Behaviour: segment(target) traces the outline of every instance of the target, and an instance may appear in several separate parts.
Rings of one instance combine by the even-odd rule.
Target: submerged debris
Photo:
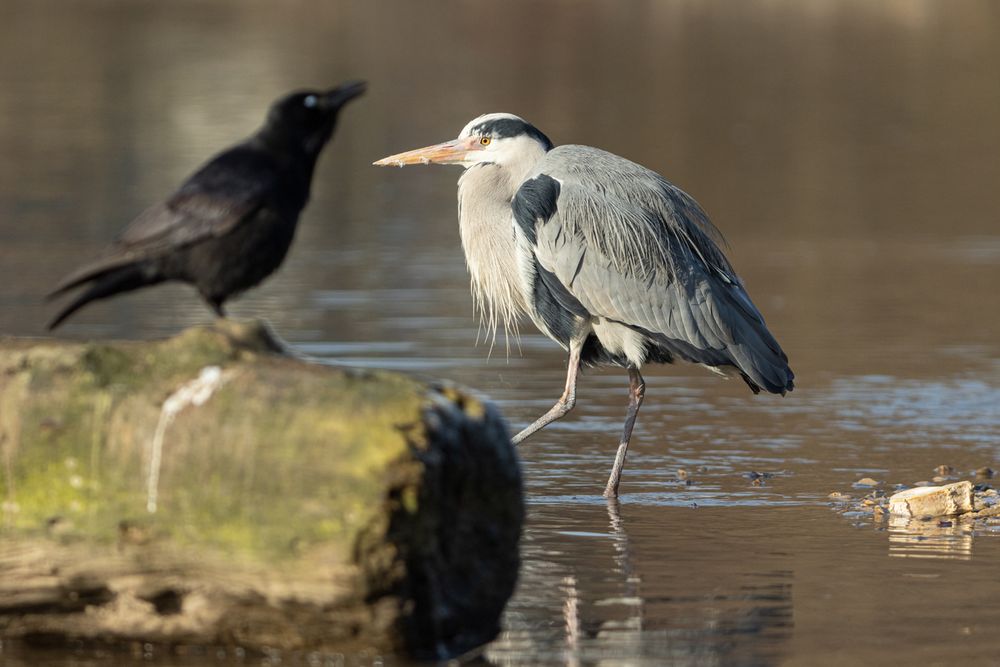
[[[785,470],[773,472],[761,472],[752,470],[746,473],[743,473],[742,477],[753,480],[767,480],[777,476],[786,474]]]
[[[908,487],[895,485],[896,492],[889,496],[877,488],[858,498],[839,491],[830,492],[828,499],[833,508],[858,525],[865,525],[873,522],[877,525],[889,522],[914,522],[946,527],[961,526],[971,530],[982,528],[989,531],[994,524],[1000,524],[1000,493],[987,482],[972,483],[968,480],[936,487],[925,480]],[[865,488],[882,483],[866,478],[852,484],[853,488]],[[949,466],[939,466],[934,472],[952,474],[955,470]],[[989,477],[978,473],[989,468],[975,471],[980,479]]]
[[[741,475],[750,481],[751,486],[756,487],[764,486],[765,482],[775,477],[788,474],[788,470],[780,470],[772,472],[752,470]]]

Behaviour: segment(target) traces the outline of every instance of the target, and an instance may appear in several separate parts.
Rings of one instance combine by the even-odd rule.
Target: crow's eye
[[[313,108],[317,105],[318,101],[317,96],[313,95],[309,95],[304,98],[303,103],[306,108]]]
[[[491,142],[492,141],[491,137],[487,136],[482,136],[479,141],[480,144],[484,146],[488,146]]]

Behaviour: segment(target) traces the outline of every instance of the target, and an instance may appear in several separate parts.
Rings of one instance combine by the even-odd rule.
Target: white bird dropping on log
[[[168,425],[172,423],[178,413],[188,406],[202,406],[227,380],[219,366],[208,366],[201,369],[198,377],[183,385],[164,401],[151,447],[150,464],[147,480],[147,511],[154,514],[157,510],[157,501],[159,474],[162,461],[162,448],[165,431]]]

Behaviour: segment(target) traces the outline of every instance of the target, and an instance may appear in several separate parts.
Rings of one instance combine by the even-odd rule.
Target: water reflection
[[[894,557],[913,558],[939,558],[959,560],[971,560],[973,549],[973,530],[971,524],[948,518],[924,520],[892,515],[888,523],[889,555]]]
[[[120,227],[212,153],[254,129],[269,101],[289,88],[365,76],[373,85],[319,163],[313,197],[287,262],[275,278],[233,306],[236,316],[265,318],[301,351],[325,362],[398,369],[455,380],[490,395],[516,427],[548,409],[562,388],[565,360],[556,346],[526,326],[518,343],[478,344],[455,218],[455,171],[427,168],[405,173],[369,167],[374,158],[455,135],[467,119],[484,111],[509,110],[532,120],[557,141],[597,144],[660,170],[699,199],[731,241],[731,256],[794,363],[800,386],[785,399],[750,397],[744,388],[689,367],[651,369],[618,505],[600,498],[625,410],[626,381],[620,372],[588,372],[581,380],[576,411],[521,447],[529,498],[521,584],[488,657],[500,664],[810,663],[826,655],[845,664],[980,661],[1000,651],[996,524],[967,537],[962,528],[859,530],[824,506],[830,491],[854,492],[850,484],[864,476],[911,484],[945,462],[960,471],[1000,467],[1000,309],[995,308],[1000,249],[995,212],[1000,209],[1000,100],[998,8],[987,0],[612,2],[608,0],[507,0],[501,12],[488,3],[349,2],[222,0],[135,5],[123,0],[4,0],[0,42],[0,333],[39,336],[50,312],[40,297],[68,267],[95,253]],[[65,335],[83,338],[164,336],[212,318],[188,289],[164,287],[91,307],[65,328]],[[775,473],[755,486],[750,471]]]
[[[508,613],[507,632],[489,649],[488,656],[498,664],[549,664],[564,660],[565,664],[654,664],[658,661],[690,661],[758,663],[779,657],[792,632],[792,572],[765,559],[751,565],[738,558],[709,575],[698,571],[698,544],[685,544],[685,532],[658,542],[651,554],[645,522],[661,513],[657,509],[612,502],[599,506],[534,508],[530,515],[531,531],[524,555],[527,561],[515,607]],[[629,532],[633,520],[641,526],[639,544]],[[551,623],[548,610],[558,610],[563,622]],[[536,641],[541,627],[548,627],[546,641]],[[544,584],[558,580],[558,587]]]

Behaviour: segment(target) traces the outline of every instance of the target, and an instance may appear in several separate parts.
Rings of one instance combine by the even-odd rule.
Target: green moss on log
[[[262,325],[221,322],[161,342],[112,344],[6,341],[0,346],[0,576],[7,555],[29,542],[55,559],[77,557],[81,547],[115,564],[115,576],[143,579],[142,587],[157,587],[148,563],[181,575],[180,593],[212,589],[218,610],[239,602],[253,617],[270,619],[269,644],[310,649],[351,638],[396,646],[418,655],[465,650],[496,633],[498,616],[515,580],[522,509],[519,469],[503,423],[493,408],[453,386],[429,387],[401,374],[315,366],[279,354],[282,347]],[[67,638],[117,634],[119,638],[253,644],[253,633],[236,632],[221,612],[199,630],[130,632],[123,619],[104,625],[65,615],[33,617],[0,604],[0,636],[27,636],[64,619]],[[154,467],[153,440],[167,400],[208,366],[221,367],[221,381],[204,403],[182,408],[163,430],[161,464]],[[312,589],[314,618],[296,606],[296,623],[278,622],[293,600]],[[155,514],[148,511],[150,475],[157,471]],[[141,594],[113,588],[107,606]],[[246,607],[246,591],[255,591],[263,603]],[[270,636],[280,627],[281,642]],[[346,617],[350,628],[336,627]]]

